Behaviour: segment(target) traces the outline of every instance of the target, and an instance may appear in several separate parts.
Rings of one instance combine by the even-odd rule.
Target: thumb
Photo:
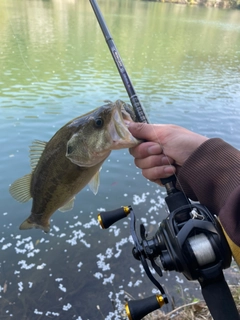
[[[151,124],[143,123],[130,122],[128,128],[129,130],[135,138],[142,139],[148,141],[155,141],[156,139],[156,134],[155,134]]]

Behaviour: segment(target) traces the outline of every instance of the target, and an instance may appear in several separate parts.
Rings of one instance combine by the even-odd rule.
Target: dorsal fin
[[[32,169],[33,170],[35,169],[40,158],[46,146],[47,142],[42,141],[38,140],[34,140],[31,145],[30,148],[30,161]]]

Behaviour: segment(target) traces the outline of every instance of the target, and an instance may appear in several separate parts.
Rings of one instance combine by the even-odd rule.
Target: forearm
[[[192,154],[179,171],[178,178],[178,188],[182,188],[189,198],[193,200],[198,200],[201,204],[206,205],[211,212],[217,215],[227,235],[233,243],[232,246],[237,245],[237,250],[232,249],[237,262],[240,263],[240,257],[236,258],[236,252],[240,253],[240,226],[240,151],[220,139],[210,139],[205,142]]]

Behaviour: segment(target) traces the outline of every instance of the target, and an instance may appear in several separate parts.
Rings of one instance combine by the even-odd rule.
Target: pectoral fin
[[[31,178],[31,174],[28,174],[18,179],[10,186],[9,191],[13,198],[20,202],[26,202],[31,199],[30,188]]]
[[[88,184],[90,189],[94,194],[95,195],[97,194],[100,183],[100,172],[98,171],[93,177]]]
[[[63,206],[58,209],[59,211],[64,212],[72,210],[74,205],[75,196]]]

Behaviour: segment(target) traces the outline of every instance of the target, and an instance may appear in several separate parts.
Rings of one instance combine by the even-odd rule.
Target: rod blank
[[[135,91],[131,81],[125,68],[121,58],[117,49],[115,45],[112,37],[109,31],[100,9],[96,0],[89,0],[97,19],[102,31],[115,63],[124,85],[129,97],[135,113],[138,122],[142,122],[149,123],[146,114],[142,105]]]

